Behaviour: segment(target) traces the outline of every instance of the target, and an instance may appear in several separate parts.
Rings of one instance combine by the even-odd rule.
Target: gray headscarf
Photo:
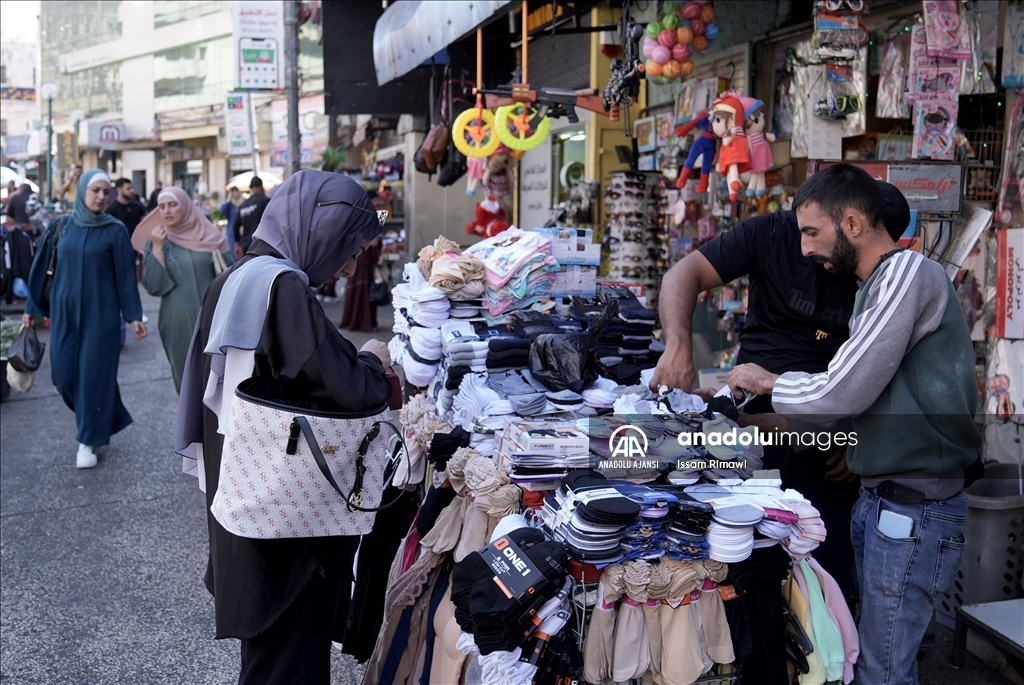
[[[319,287],[340,271],[356,252],[361,244],[372,239],[381,232],[374,208],[365,190],[349,177],[334,173],[314,170],[302,170],[288,178],[276,191],[268,205],[253,238],[263,240],[296,265],[307,275],[311,288]],[[361,210],[342,204],[327,204],[341,200],[354,204]]]

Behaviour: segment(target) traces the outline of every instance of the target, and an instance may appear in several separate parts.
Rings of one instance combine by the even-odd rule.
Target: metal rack
[[[964,200],[983,204],[990,207],[994,206],[998,197],[1004,150],[1004,131],[992,129],[962,131],[970,147],[962,146],[957,148],[956,161],[964,166]]]

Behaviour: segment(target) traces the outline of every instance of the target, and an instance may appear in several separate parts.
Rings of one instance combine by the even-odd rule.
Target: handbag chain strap
[[[350,492],[346,495],[332,474],[307,417],[299,415],[292,419],[286,453],[290,455],[296,454],[300,434],[304,436],[309,447],[314,460],[321,472],[333,488],[345,500],[348,511],[376,512],[388,509],[402,498],[397,498],[385,506],[366,508],[361,507],[363,478],[366,470],[365,457],[371,444],[379,435],[381,425],[387,425],[398,436],[408,461],[408,452],[402,433],[389,421],[376,421],[362,440],[356,454],[354,483]]]
[[[51,253],[46,275],[52,278],[55,273],[57,258],[57,246],[70,215],[66,213],[64,216],[57,219],[57,223],[54,228],[54,232],[51,239],[52,243]]]

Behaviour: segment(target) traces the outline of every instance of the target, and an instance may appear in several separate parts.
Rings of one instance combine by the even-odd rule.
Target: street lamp
[[[47,101],[48,105],[47,136],[46,155],[47,175],[47,190],[46,205],[49,206],[52,201],[53,196],[52,141],[53,127],[52,104],[53,100],[57,98],[59,93],[59,89],[57,85],[51,82],[42,84],[41,91],[41,96]]]

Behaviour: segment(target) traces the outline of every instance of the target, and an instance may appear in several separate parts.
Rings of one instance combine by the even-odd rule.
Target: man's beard
[[[855,274],[859,261],[859,250],[845,235],[840,226],[836,226],[836,238],[830,255],[822,257],[815,257],[816,261],[823,264],[827,261],[830,265],[830,271],[836,275],[845,276]]]

